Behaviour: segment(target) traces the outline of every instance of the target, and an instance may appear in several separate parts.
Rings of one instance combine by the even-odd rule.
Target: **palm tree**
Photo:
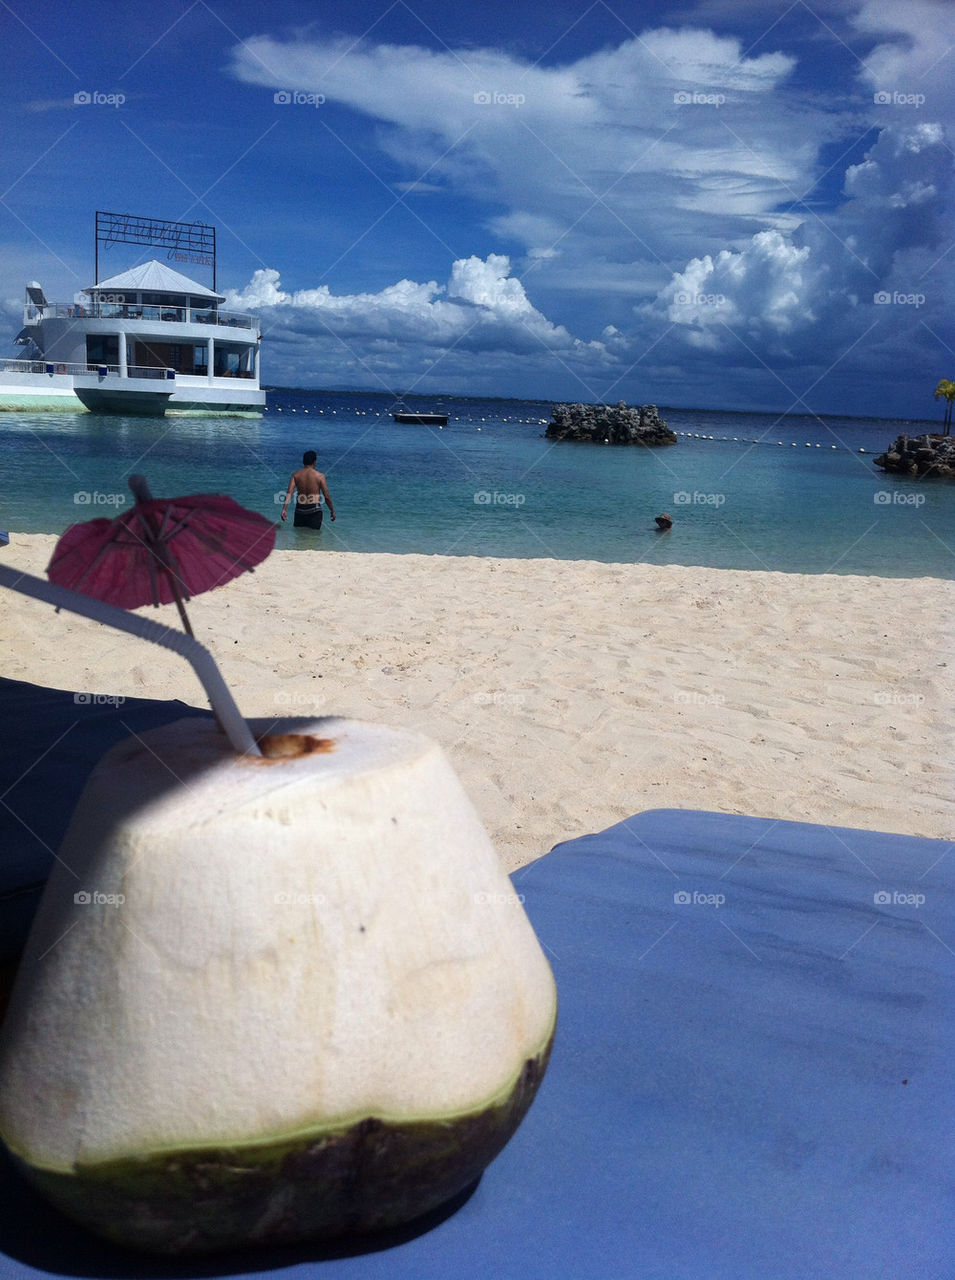
[[[944,398],[946,402],[944,421],[944,435],[948,436],[950,432],[953,410],[953,404],[955,404],[955,382],[943,378],[939,382],[934,392],[934,399]]]

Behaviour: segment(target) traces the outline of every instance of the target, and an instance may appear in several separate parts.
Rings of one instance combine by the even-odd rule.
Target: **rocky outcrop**
[[[874,459],[876,465],[889,472],[918,477],[955,477],[955,436],[924,435],[912,438],[902,433],[885,453]]]
[[[558,404],[553,407],[551,423],[546,428],[545,435],[548,439],[624,445],[658,446],[676,444],[677,436],[659,416],[655,405],[629,407],[622,401],[615,406],[574,404]]]

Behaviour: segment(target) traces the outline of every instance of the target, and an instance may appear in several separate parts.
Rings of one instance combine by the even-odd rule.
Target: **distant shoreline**
[[[718,414],[739,417],[751,417],[778,416],[779,421],[802,420],[815,421],[836,418],[855,422],[924,424],[933,434],[942,424],[933,419],[889,417],[828,411],[823,412],[796,414],[773,408],[747,410],[728,408],[720,409],[656,404],[662,416],[668,412]],[[544,406],[573,402],[570,398],[552,399],[537,397],[458,395],[448,393],[406,392],[403,397],[416,401],[425,401],[491,403],[538,404]],[[384,400],[391,404],[399,397],[394,393],[358,388],[291,387],[263,384],[262,390],[287,394],[320,395],[360,395]],[[614,404],[617,400],[609,399],[605,401],[584,402]],[[651,398],[645,403],[654,403]]]

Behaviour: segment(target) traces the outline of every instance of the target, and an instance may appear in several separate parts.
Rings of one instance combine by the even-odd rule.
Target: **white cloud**
[[[745,248],[692,259],[682,271],[675,273],[647,314],[665,313],[690,346],[714,350],[731,350],[739,334],[760,345],[765,354],[778,356],[821,343],[820,322],[825,319],[825,338],[834,352],[840,340],[849,341],[873,320],[898,319],[909,325],[915,312],[874,311],[876,293],[924,294],[925,315],[944,306],[944,290],[931,275],[938,249],[952,233],[944,212],[952,182],[952,156],[940,126],[925,122],[901,130],[885,128],[862,162],[847,170],[845,188],[850,200],[827,227],[807,221],[790,237],[771,230],[756,234]]]
[[[751,370],[788,368],[802,361],[812,372],[823,372],[866,330],[878,323],[882,343],[857,356],[857,367],[885,365],[885,346],[913,367],[926,359],[924,340],[919,346],[916,326],[947,309],[946,283],[954,274],[944,261],[931,268],[947,233],[945,212],[952,184],[952,157],[941,126],[923,121],[902,129],[884,129],[861,162],[846,170],[846,203],[827,225],[808,219],[788,235],[774,228],[758,232],[740,247],[694,257],[660,289],[653,303],[638,305],[630,329],[605,324],[597,341],[584,341],[550,320],[531,301],[505,254],[456,259],[446,283],[402,280],[375,293],[336,295],[326,286],[286,291],[276,269],[257,270],[246,288],[229,294],[227,306],[262,312],[275,377],[309,354],[313,367],[317,351],[329,371],[322,382],[351,378],[390,387],[434,370],[424,385],[454,391],[475,391],[475,378],[513,391],[599,400],[630,391],[616,382],[635,373],[657,380],[656,398],[666,401],[661,388],[681,384],[679,371],[688,354],[711,363],[713,376],[727,386],[727,355]],[[881,305],[875,296],[886,291],[891,296],[925,295],[919,304]]]
[[[252,310],[261,315],[267,348],[280,347],[279,361],[296,351],[298,359],[320,348],[341,373],[342,349],[361,367],[366,383],[378,376],[388,385],[403,367],[405,381],[441,360],[444,376],[473,377],[474,359],[480,357],[484,377],[486,356],[495,356],[506,366],[520,359],[527,370],[572,367],[591,377],[611,367],[612,361],[603,341],[585,342],[572,336],[563,326],[554,324],[532,305],[520,280],[511,276],[509,258],[491,254],[485,261],[475,256],[454,261],[447,285],[403,280],[376,293],[336,295],[326,286],[285,291],[276,269],[259,269],[243,289],[226,293],[229,309]]]
[[[934,105],[951,103],[949,48],[955,43],[955,6],[947,0],[834,0],[816,7],[832,19],[834,29],[798,8],[802,42],[826,43],[849,62],[842,36],[854,37],[860,61],[823,92],[794,77],[796,58],[771,44],[786,22],[755,43],[697,28],[657,28],[558,66],[543,66],[496,49],[437,50],[318,39],[255,37],[233,51],[233,73],[250,84],[323,93],[330,104],[349,108],[368,164],[384,155],[390,184],[405,189],[418,176],[488,210],[483,228],[513,252],[459,258],[445,283],[402,281],[375,294],[332,295],[327,288],[282,292],[277,273],[258,273],[248,289],[260,291],[281,344],[334,333],[382,370],[402,351],[465,378],[469,367],[487,389],[507,373],[509,389],[568,394],[543,384],[545,367],[580,377],[600,399],[617,378],[629,379],[663,400],[691,366],[709,370],[727,387],[746,370],[803,366],[810,381],[847,353],[843,371],[888,378],[885,348],[914,368],[927,358],[926,323],[941,319],[953,273],[951,242],[952,152]],[[825,143],[844,149],[875,124],[881,132],[862,160],[846,168],[843,205],[832,209],[831,179],[818,191]],[[875,294],[925,294],[917,309],[878,307]],[[738,0],[710,0],[701,11],[751,14]],[[600,341],[585,342],[569,331],[599,333]],[[890,102],[875,102],[876,91],[898,92]],[[408,183],[393,181],[396,164]]]
[[[859,77],[868,88],[890,94],[886,109],[910,112],[914,109],[940,117],[950,117],[955,97],[952,80],[952,54],[955,47],[955,6],[948,0],[865,0],[852,20],[855,29],[878,42],[865,58]],[[904,100],[911,95],[922,95],[924,102],[917,107]],[[893,101],[893,94],[902,94],[902,101]]]
[[[752,337],[764,332],[784,336],[817,320],[808,304],[812,291],[809,286],[810,248],[799,248],[777,231],[764,231],[753,237],[750,247],[742,252],[723,251],[715,257],[694,258],[683,272],[676,273],[659,300],[666,304],[667,317],[673,324],[686,327],[689,345],[716,350],[725,343],[718,329],[741,327]]]
[[[663,265],[691,227],[701,245],[716,247],[752,233],[754,220],[778,219],[777,205],[809,186],[816,155],[815,135],[833,128],[825,112],[815,112],[813,129],[806,128],[806,114],[764,107],[791,74],[795,60],[772,50],[748,56],[740,41],[702,30],[661,28],[562,65],[545,67],[494,49],[440,50],[339,40],[250,38],[233,51],[233,72],[248,83],[324,94],[328,104],[345,105],[380,124],[374,142],[394,161],[409,168],[409,181],[420,174],[507,210],[488,221],[491,228],[541,263],[560,253],[566,268],[594,257],[618,258],[621,239],[627,240],[630,261],[649,258]]]
[[[934,202],[951,181],[951,153],[946,143],[944,129],[938,122],[913,122],[908,128],[891,127],[885,129],[862,163],[850,166],[846,173],[845,190],[847,195],[864,200],[871,208],[904,209]],[[924,157],[928,159],[927,164],[920,161]]]

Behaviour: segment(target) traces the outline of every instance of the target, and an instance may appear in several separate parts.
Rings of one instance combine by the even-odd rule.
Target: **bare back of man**
[[[322,496],[321,486],[325,481],[325,475],[312,467],[304,467],[294,473],[291,478],[295,488],[297,503],[305,505],[320,504]]]
[[[298,526],[321,528],[323,514],[322,507],[323,500],[327,504],[332,521],[336,519],[334,507],[327,485],[326,476],[315,468],[316,456],[312,450],[304,455],[304,466],[292,474],[289,482],[281,515],[283,521],[287,520],[287,508],[294,492],[296,498],[294,523]]]

